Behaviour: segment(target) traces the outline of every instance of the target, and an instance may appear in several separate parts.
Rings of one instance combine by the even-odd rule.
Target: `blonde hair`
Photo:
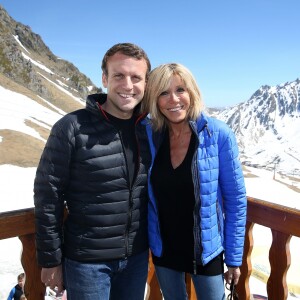
[[[153,129],[157,131],[162,129],[168,125],[168,121],[166,117],[161,113],[158,107],[158,99],[162,92],[167,90],[170,84],[171,76],[178,75],[181,79],[186,87],[190,97],[190,107],[188,111],[187,116],[188,120],[195,120],[200,114],[204,107],[204,103],[203,103],[200,90],[192,73],[184,66],[180,64],[176,63],[169,63],[167,64],[163,64],[157,67],[151,71],[148,79],[143,100],[141,103],[141,111],[144,113],[149,113],[151,118]]]

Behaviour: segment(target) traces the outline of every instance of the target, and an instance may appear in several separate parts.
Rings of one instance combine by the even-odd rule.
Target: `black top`
[[[111,115],[106,112],[107,115],[109,115],[109,118],[116,127],[121,135],[122,143],[124,147],[125,155],[127,163],[128,173],[130,182],[130,186],[134,180],[136,172],[137,162],[137,142],[135,134],[135,119],[136,118],[132,117],[129,119],[120,119]]]
[[[193,273],[194,249],[193,223],[194,219],[193,215],[195,203],[194,189],[191,170],[191,164],[196,145],[196,137],[192,134],[191,139],[187,153],[183,161],[175,170],[171,164],[169,135],[167,133],[159,150],[154,163],[151,178],[159,212],[159,217],[163,246],[162,257],[153,256],[153,260],[154,264],[179,271]],[[205,266],[197,266],[197,274],[208,275],[217,275],[223,273],[223,263],[222,254]]]

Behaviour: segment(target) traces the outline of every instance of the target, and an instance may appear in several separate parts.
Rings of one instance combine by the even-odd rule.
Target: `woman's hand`
[[[228,267],[228,271],[226,273],[225,271],[224,277],[227,283],[230,285],[231,281],[234,280],[234,285],[237,285],[239,278],[241,274],[240,269],[239,267]]]

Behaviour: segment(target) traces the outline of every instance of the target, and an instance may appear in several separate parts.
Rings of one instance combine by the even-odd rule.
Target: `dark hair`
[[[22,273],[18,275],[17,279],[20,280],[24,278],[25,278],[25,273]]]
[[[118,43],[111,47],[105,54],[103,58],[101,67],[104,74],[107,75],[108,73],[107,66],[107,62],[109,58],[119,52],[127,56],[136,58],[136,59],[140,60],[145,59],[147,65],[147,69],[146,78],[148,78],[149,73],[151,69],[151,64],[149,59],[147,55],[143,49],[136,45],[131,43]]]

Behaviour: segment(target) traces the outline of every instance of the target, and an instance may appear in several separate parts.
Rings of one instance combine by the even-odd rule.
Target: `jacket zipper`
[[[127,179],[129,190],[129,209],[126,228],[125,230],[125,234],[124,238],[125,242],[125,258],[127,258],[129,253],[129,243],[128,239],[130,226],[131,226],[132,218],[132,208],[133,206],[132,191],[138,175],[140,168],[140,149],[137,136],[136,134],[136,130],[135,129],[135,133],[137,148],[137,167],[135,171],[135,175],[131,184],[130,182],[128,164],[122,136],[119,130],[115,127],[118,133],[122,147],[123,153],[124,154],[127,173]],[[109,119],[106,114],[99,102],[96,102],[97,107],[99,112],[104,116],[107,121],[109,121]],[[135,124],[135,128],[144,116],[145,115],[141,115],[136,121]]]
[[[193,132],[193,134],[195,134],[197,138],[197,142],[195,151],[192,162],[192,176],[194,183],[195,204],[194,213],[193,211],[194,219],[194,253],[193,268],[193,272],[196,276],[197,272],[197,252],[196,248],[198,245],[200,249],[200,259],[203,266],[202,250],[201,231],[201,224],[199,214],[200,214],[201,204],[201,195],[199,179],[199,171],[197,165],[197,153],[199,145],[199,139],[196,128],[192,122],[190,122],[191,128]],[[209,136],[210,137],[211,137],[211,133],[206,123],[203,128],[199,131],[206,129]],[[199,191],[199,195],[198,193],[197,191]],[[199,246],[198,243],[197,242],[199,242]]]
[[[124,147],[123,139],[120,131],[117,129],[118,134],[121,142],[123,152],[125,160],[126,169],[127,173],[127,179],[129,190],[129,201],[128,208],[127,222],[125,230],[124,238],[125,246],[125,260],[128,256],[129,252],[129,243],[128,238],[130,225],[131,223],[132,215],[131,211],[132,205],[132,186],[130,182],[129,174],[128,165],[126,154]]]
[[[136,164],[137,162],[136,170],[134,170],[134,175],[132,183],[130,181],[129,174],[128,163],[122,137],[119,130],[118,131],[118,132],[122,146],[123,152],[125,159],[126,168],[127,172],[127,176],[129,191],[129,198],[127,222],[125,232],[125,238],[124,236],[125,242],[125,258],[127,258],[129,253],[129,240],[128,235],[129,237],[129,231],[131,226],[132,220],[133,197],[132,194],[133,188],[137,179],[140,168],[140,149],[137,136],[135,130],[135,134],[137,149],[137,157]]]
[[[162,257],[164,252],[164,242],[162,238],[161,230],[161,226],[160,221],[161,218],[159,214],[157,198],[153,195],[156,207],[157,217],[158,226],[157,224],[159,234],[161,241],[162,248],[161,251],[161,256],[159,257]],[[156,156],[162,144],[165,137],[163,137],[165,136],[161,137],[158,144],[157,145],[156,152],[155,156]],[[151,167],[151,172],[152,174],[152,170],[154,163],[154,161]],[[164,132],[164,136],[166,133],[167,132]],[[150,176],[149,179],[150,181]],[[154,140],[153,141],[154,143]]]

